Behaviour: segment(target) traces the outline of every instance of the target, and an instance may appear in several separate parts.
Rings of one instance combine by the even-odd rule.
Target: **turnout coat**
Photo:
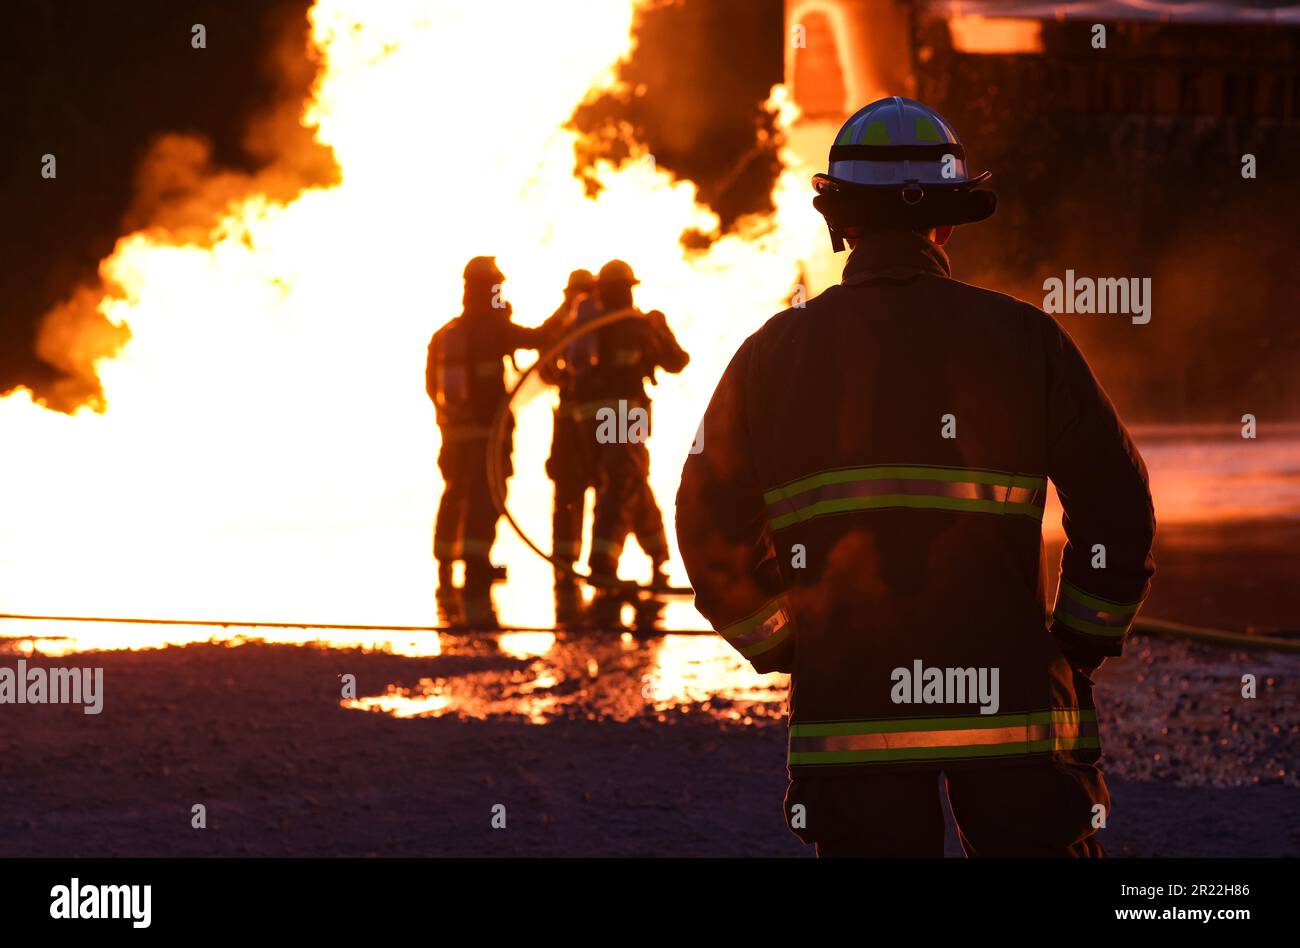
[[[1145,467],[1137,449],[1077,347],[1056,320],[1024,301],[955,281],[944,251],[922,235],[901,232],[864,237],[847,261],[841,284],[771,319],[741,346],[724,372],[702,421],[703,451],[688,457],[676,501],[679,545],[702,614],[759,671],[791,674],[789,763],[793,773],[990,764],[1048,757],[1091,763],[1100,749],[1089,674],[1106,656],[1117,656],[1150,585],[1155,520]],[[1049,587],[1040,528],[1050,479],[1062,501],[1066,536],[1059,587]]]

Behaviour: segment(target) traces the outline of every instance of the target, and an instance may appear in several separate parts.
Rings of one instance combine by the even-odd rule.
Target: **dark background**
[[[992,220],[961,233],[954,243],[955,276],[1011,292],[1041,306],[1043,279],[1073,269],[1079,277],[1152,277],[1153,320],[1139,327],[1123,316],[1064,315],[1059,317],[1084,350],[1127,419],[1239,423],[1242,413],[1254,412],[1261,421],[1300,417],[1300,331],[1296,236],[1300,219],[1300,183],[1292,170],[1300,150],[1300,28],[1232,23],[1134,22],[1108,24],[1106,50],[1091,47],[1091,22],[1045,22],[1042,55],[967,55],[953,52],[943,23],[920,17],[916,25],[917,46],[931,57],[918,68],[918,97],[943,113],[960,133],[977,170],[992,169],[1001,205]],[[1242,156],[1248,152],[1257,158],[1257,178],[1242,179]]]

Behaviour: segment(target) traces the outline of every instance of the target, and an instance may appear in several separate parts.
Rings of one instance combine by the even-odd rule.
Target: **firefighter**
[[[491,425],[505,394],[503,359],[519,349],[536,349],[542,342],[541,330],[521,327],[511,321],[512,307],[500,297],[503,275],[492,256],[471,258],[464,270],[463,312],[436,332],[429,344],[425,387],[435,406],[442,442],[438,463],[445,484],[435,523],[434,549],[440,586],[450,586],[454,561],[465,562],[465,590],[483,597],[492,580],[504,577],[504,568],[494,567],[489,558],[499,516],[489,492],[486,454]],[[501,447],[500,463],[503,478],[511,475],[512,417]]]
[[[546,471],[554,486],[554,504],[552,528],[552,555],[557,598],[567,615],[576,606],[577,580],[573,568],[581,553],[584,510],[587,489],[595,487],[597,478],[594,421],[581,418],[576,392],[582,339],[568,345],[560,356],[539,368],[539,377],[559,389],[559,401],[554,414],[553,436]],[[547,346],[553,346],[576,325],[578,306],[595,292],[595,278],[589,270],[579,269],[570,273],[561,306],[543,323],[542,330]]]
[[[843,127],[830,151],[828,174],[816,176],[814,205],[826,219],[834,249],[851,248],[840,285],[772,318],[741,345],[722,376],[703,419],[703,451],[687,458],[677,499],[678,543],[702,614],[757,671],[791,674],[788,824],[823,856],[940,856],[943,848],[940,771],[968,856],[1101,856],[1096,832],[1111,807],[1102,773],[1092,678],[1106,657],[1118,655],[1150,585],[1155,518],[1143,460],[1078,348],[1055,319],[1026,302],[952,280],[944,245],[955,226],[987,219],[997,199],[968,175],[962,146],[943,117],[916,101],[889,97],[862,108]],[[1054,608],[1049,617],[1041,528],[1048,479],[1058,487],[1067,538]]]
[[[576,384],[582,416],[597,423],[591,431],[596,449],[598,483],[589,569],[593,577],[610,582],[617,579],[617,566],[627,535],[631,532],[652,562],[653,585],[667,586],[665,570],[669,554],[662,514],[648,482],[649,456],[645,442],[650,426],[650,401],[643,384],[660,368],[675,374],[685,369],[690,357],[680,346],[660,311],[641,312],[633,306],[633,286],[639,283],[628,263],[613,259],[600,269],[596,286],[600,314],[627,312],[631,318],[613,323],[591,334],[585,366]],[[579,306],[579,322],[586,316]]]

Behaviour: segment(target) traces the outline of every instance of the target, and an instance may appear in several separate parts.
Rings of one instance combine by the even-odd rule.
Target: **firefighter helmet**
[[[504,275],[498,267],[493,256],[478,256],[469,260],[464,270],[463,278],[466,283],[472,282],[494,284],[502,283],[505,279]]]
[[[640,282],[635,276],[630,265],[620,259],[614,259],[605,264],[600,270],[597,279],[598,284],[611,285],[634,285]]]
[[[830,150],[827,173],[814,175],[814,205],[826,218],[834,249],[840,251],[845,227],[925,228],[949,224],[973,223],[991,216],[997,204],[993,192],[973,190],[992,175],[988,171],[970,178],[963,146],[943,116],[917,101],[896,96],[875,101],[859,110],[843,125]]]
[[[565,289],[566,293],[578,290],[588,290],[595,286],[595,278],[589,270],[583,269],[577,269],[570,273]]]

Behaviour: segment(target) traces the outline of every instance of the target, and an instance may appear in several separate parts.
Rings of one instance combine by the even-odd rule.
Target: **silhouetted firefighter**
[[[1095,831],[1108,815],[1091,676],[1107,656],[1117,656],[1151,583],[1154,516],[1144,463],[1080,352],[1055,320],[1028,303],[952,280],[944,245],[954,226],[983,220],[993,212],[996,198],[968,176],[962,147],[943,118],[917,102],[893,97],[866,106],[845,123],[830,151],[829,173],[813,179],[835,248],[852,247],[840,285],[771,319],[740,347],[723,375],[703,420],[703,452],[687,458],[677,502],[679,545],[703,615],[758,671],[791,673],[788,823],[822,855],[941,855],[944,823],[935,784],[941,770],[968,855],[1102,855]],[[1054,611],[1048,620],[1041,523],[1049,478],[1061,496],[1067,538]]]
[[[628,264],[614,259],[602,267],[597,278],[597,300],[583,300],[578,307],[577,324],[599,315],[627,311],[633,318],[617,321],[591,334],[577,357],[578,371],[575,386],[579,412],[595,441],[598,484],[589,567],[593,577],[614,579],[626,538],[631,532],[652,561],[655,585],[666,586],[664,568],[669,556],[662,515],[649,484],[649,454],[645,442],[650,426],[650,401],[643,384],[660,368],[677,374],[689,363],[689,355],[681,348],[661,311],[642,313],[633,306],[633,286],[639,282]],[[602,594],[596,604],[613,603],[613,598]]]
[[[555,411],[552,444],[545,470],[554,484],[554,508],[552,524],[552,544],[557,601],[563,598],[562,611],[569,613],[577,606],[577,580],[572,568],[581,554],[583,521],[586,491],[597,484],[595,422],[593,418],[583,419],[577,395],[579,354],[586,351],[583,338],[579,338],[567,346],[562,354],[537,370],[543,381],[556,385],[559,392],[559,403]],[[570,274],[564,292],[564,302],[541,326],[548,345],[553,345],[575,328],[579,302],[595,291],[595,278],[589,270],[579,269]]]
[[[440,586],[450,586],[452,566],[457,559],[465,561],[465,590],[484,594],[493,579],[504,577],[504,568],[492,566],[489,558],[499,516],[489,492],[486,457],[491,425],[505,395],[503,359],[519,349],[537,349],[543,337],[540,329],[523,328],[511,322],[511,306],[500,297],[504,277],[492,257],[474,257],[464,270],[463,312],[435,333],[429,345],[425,387],[434,403],[443,439],[438,464],[445,483],[435,525],[434,550],[438,565]],[[501,476],[511,476],[512,417],[501,447]]]

